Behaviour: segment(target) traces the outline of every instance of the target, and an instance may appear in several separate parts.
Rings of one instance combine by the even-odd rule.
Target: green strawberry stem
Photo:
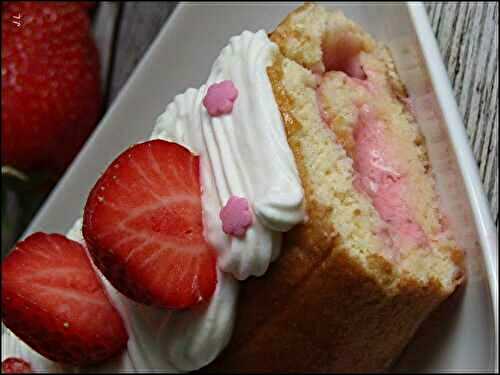
[[[15,235],[17,227],[19,210],[17,206],[18,206],[18,202],[15,195],[10,191],[2,183],[1,190],[1,222],[2,252],[2,256],[4,256],[6,252],[11,245],[15,239]]]
[[[34,215],[45,199],[59,177],[51,173],[41,171],[37,172],[27,173],[18,170],[10,166],[2,166],[1,205],[1,230],[2,240],[1,244],[2,258],[9,252],[14,243],[29,224]]]
[[[2,166],[1,169],[2,177],[7,177],[9,176],[17,179],[21,181],[27,181],[29,178],[26,174],[10,166]]]

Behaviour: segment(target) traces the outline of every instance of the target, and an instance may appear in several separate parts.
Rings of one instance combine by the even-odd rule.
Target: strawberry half
[[[113,357],[125,349],[128,338],[121,316],[110,302],[83,246],[59,234],[46,234],[38,232],[18,243],[14,249],[2,262],[2,321],[16,335],[35,350],[47,358],[57,362],[83,366],[97,363]]]
[[[20,358],[12,357],[10,357],[2,361],[1,372],[4,373],[13,373],[11,374],[18,373],[33,373],[33,371],[30,364],[26,361]]]
[[[203,235],[201,193],[199,178],[199,158],[180,145],[162,140],[155,140],[132,146],[113,161],[91,191],[84,210],[83,234],[95,263],[116,289],[137,302],[167,308],[185,308],[210,298],[214,292],[217,280],[216,271],[216,252],[206,241]]]

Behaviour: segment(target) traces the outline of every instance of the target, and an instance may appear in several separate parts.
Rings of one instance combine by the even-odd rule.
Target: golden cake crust
[[[363,262],[343,245],[337,230],[328,219],[332,209],[315,200],[313,192],[315,187],[310,174],[315,173],[301,143],[301,130],[303,125],[294,113],[295,98],[283,82],[284,64],[287,58],[297,58],[299,64],[307,67],[315,63],[314,59],[298,55],[287,46],[291,36],[305,46],[311,35],[302,34],[293,17],[308,12],[314,12],[316,19],[323,23],[323,10],[311,4],[306,4],[290,14],[270,36],[285,56],[279,54],[267,72],[285,125],[288,142],[293,152],[303,185],[308,219],[285,234],[280,257],[264,276],[242,282],[234,333],[229,345],[213,363],[203,370],[212,372],[359,372],[382,371],[388,368],[403,350],[420,324],[435,307],[451,293],[463,275],[463,255],[458,249],[450,249],[452,261],[462,270],[452,288],[445,287],[440,280],[431,279],[423,282],[408,274],[399,272],[394,265],[378,254],[369,254]]]

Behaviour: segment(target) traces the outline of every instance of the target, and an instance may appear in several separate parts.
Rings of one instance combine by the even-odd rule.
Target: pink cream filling
[[[356,146],[354,152],[354,167],[357,173],[355,184],[356,188],[369,196],[383,221],[387,223],[389,234],[395,246],[402,249],[412,246],[424,246],[427,242],[427,238],[422,228],[414,219],[410,209],[405,201],[404,194],[408,182],[404,174],[400,173],[394,163],[394,157],[391,153],[391,142],[384,133],[384,124],[376,119],[369,106],[365,104],[360,107],[358,121],[353,133]]]
[[[394,259],[398,259],[400,254],[407,249],[417,246],[426,246],[428,239],[421,226],[415,221],[410,208],[404,199],[408,181],[401,167],[396,164],[398,160],[395,149],[394,140],[386,134],[384,123],[377,118],[368,104],[363,103],[359,105],[358,120],[353,130],[354,146],[351,157],[353,158],[356,175],[354,181],[355,188],[369,197],[382,220],[387,224],[384,228],[380,228],[378,233],[388,245],[387,255]],[[341,64],[336,64],[347,76],[351,83],[361,86],[373,95],[376,95],[376,86],[369,80],[370,72],[365,72],[360,63],[359,54],[349,59],[342,60]],[[324,79],[328,79],[328,72],[322,75],[316,74],[319,83],[316,94],[319,111],[326,127],[331,128],[330,119],[322,99],[326,91],[321,84]],[[329,96],[336,93],[328,93]]]

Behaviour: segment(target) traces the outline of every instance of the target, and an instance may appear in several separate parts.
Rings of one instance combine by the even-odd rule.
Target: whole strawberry
[[[2,7],[2,165],[8,165],[26,171],[37,169],[45,169],[56,172],[62,171],[72,160],[97,123],[101,105],[101,95],[98,53],[90,32],[90,20],[85,8],[77,3],[61,2],[9,2]]]

